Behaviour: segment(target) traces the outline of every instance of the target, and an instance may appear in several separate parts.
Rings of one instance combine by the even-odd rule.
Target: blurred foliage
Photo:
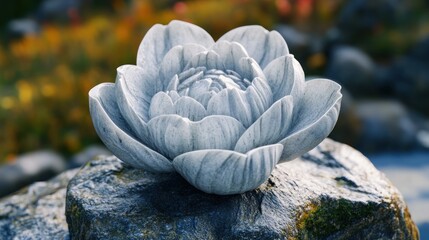
[[[270,1],[259,1],[255,4],[247,4],[247,1],[191,1],[187,2],[167,1],[128,1],[114,0],[111,4],[112,8],[102,10],[98,8],[91,12],[86,10],[80,14],[78,21],[74,18],[67,23],[49,22],[43,23],[40,33],[9,41],[4,40],[0,48],[0,141],[0,161],[14,158],[16,154],[40,148],[53,148],[67,154],[72,154],[87,145],[99,141],[93,129],[88,109],[88,91],[97,84],[103,82],[114,81],[117,67],[124,64],[134,64],[139,44],[148,28],[157,23],[167,23],[173,19],[180,19],[197,22],[216,36],[239,25],[260,23],[269,27],[273,25],[276,8]]]
[[[271,30],[277,23],[290,23],[304,30],[322,33],[334,23],[335,18],[344,0],[208,0],[204,1],[190,0],[186,1],[166,0],[153,1],[141,0],[113,0],[107,1],[93,0],[86,3],[78,14],[60,21],[44,21],[38,34],[26,35],[18,39],[7,39],[7,35],[3,34],[0,50],[0,161],[14,158],[16,154],[40,148],[53,148],[65,154],[71,154],[90,144],[99,141],[93,129],[88,110],[88,91],[99,82],[114,82],[117,67],[124,64],[134,64],[139,44],[145,33],[153,24],[160,23],[165,24],[175,18],[195,23],[208,31],[216,39],[228,30],[242,25],[259,24]],[[18,0],[2,3],[0,26],[13,17],[28,16],[28,12],[35,9],[41,1]],[[313,59],[319,65],[324,63],[323,55]]]

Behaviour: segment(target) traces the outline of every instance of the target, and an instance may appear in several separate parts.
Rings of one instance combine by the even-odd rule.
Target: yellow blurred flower
[[[2,108],[7,110],[12,109],[15,105],[15,101],[13,97],[7,96],[2,98],[0,103]]]
[[[51,84],[47,83],[49,84],[46,84],[42,85],[41,90],[42,95],[46,97],[52,97],[54,96],[56,92],[56,88],[55,85]]]
[[[43,40],[45,41],[44,45],[48,48],[44,50],[47,52],[50,52],[56,54],[58,54],[59,51],[63,42],[61,35],[62,34],[58,28],[51,26],[47,26],[46,28],[45,26],[42,36],[42,42]]]
[[[19,80],[16,85],[18,92],[18,96],[20,101],[23,105],[27,105],[31,103],[33,98],[34,93],[33,88],[30,83],[29,83],[25,80]]]

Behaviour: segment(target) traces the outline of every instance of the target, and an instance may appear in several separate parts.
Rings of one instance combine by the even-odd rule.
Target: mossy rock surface
[[[80,171],[71,181],[67,189],[66,208],[66,217],[72,239],[419,239],[418,231],[410,216],[401,195],[385,176],[376,169],[367,158],[353,148],[327,139],[308,154],[291,162],[278,165],[267,182],[255,190],[240,195],[220,196],[203,193],[190,185],[177,174],[153,174],[126,166],[114,157],[110,157],[92,161],[84,167]]]

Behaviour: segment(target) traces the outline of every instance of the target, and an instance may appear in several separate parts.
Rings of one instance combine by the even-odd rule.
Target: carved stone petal
[[[180,98],[175,103],[175,108],[176,114],[180,115],[182,117],[190,119],[192,121],[199,121],[203,119],[207,114],[206,110],[203,105],[194,99],[190,97],[186,96],[184,96]]]
[[[211,69],[226,70],[222,60],[220,56],[215,52],[211,50],[209,51],[203,52],[195,55],[189,60],[184,69],[184,71],[188,70],[188,69],[200,67],[205,67],[209,70]]]
[[[300,156],[315,147],[327,137],[332,130],[338,118],[342,95],[340,91],[341,87],[340,85],[330,80],[324,79],[317,79],[306,82],[304,94],[300,102],[295,104],[293,120],[290,132],[287,137],[281,140],[280,142],[284,147],[280,162],[288,161]]]
[[[232,89],[225,89],[220,92],[211,98],[208,103],[207,110],[209,115],[222,115],[229,116],[233,117],[243,124],[246,127],[250,126],[252,120],[251,109],[246,101],[246,97],[244,92],[234,88]]]
[[[173,102],[173,103],[177,101],[180,97],[180,95],[176,92],[178,91],[169,91],[168,94],[172,100]]]
[[[145,144],[150,144],[146,140],[148,136],[146,122],[149,121],[149,108],[152,96],[162,88],[157,82],[153,82],[143,69],[134,65],[125,65],[117,68],[117,76],[115,85],[116,97],[119,109],[121,113],[133,131]]]
[[[271,101],[272,96],[270,88],[263,78],[255,78],[251,85],[244,91],[234,88],[228,89],[224,89],[210,99],[207,108],[208,115],[224,115],[233,117],[241,122],[245,127],[249,127],[252,123],[258,119],[265,110],[268,109],[271,104],[272,100]]]
[[[274,31],[270,32],[260,26],[244,26],[242,27],[236,28],[228,32],[219,39],[218,41],[226,40],[231,42],[235,41],[243,45],[250,57],[254,58],[259,64],[263,69],[273,60],[281,56],[288,54],[289,52],[286,42],[283,38],[278,32]]]
[[[175,75],[181,73],[189,60],[195,55],[202,52],[206,51],[206,48],[200,45],[196,44],[188,44],[184,45],[174,46],[170,51],[166,54],[161,63],[159,72],[160,78],[163,84],[163,90],[165,90]]]
[[[244,57],[239,60],[239,65],[237,69],[231,69],[238,72],[241,76],[241,77],[251,81],[258,77],[261,78],[265,79],[264,73],[258,63],[253,59],[249,57]]]
[[[191,121],[178,115],[164,115],[151,119],[148,123],[149,130],[153,143],[160,153],[172,159],[181,154],[187,152],[204,149],[233,149],[237,140],[245,130],[242,124],[232,117],[226,116],[209,116],[200,121],[196,122]]]
[[[174,75],[170,81],[169,81],[167,86],[165,88],[164,86],[164,91],[168,92],[173,91],[177,92],[177,91],[179,84],[179,79],[177,74],[175,75]],[[160,77],[161,78],[163,78],[161,74]],[[167,82],[163,82],[163,84],[165,83]]]
[[[168,94],[164,92],[158,92],[152,99],[150,107],[150,119],[163,115],[174,114],[180,115],[181,117],[188,118],[193,121],[199,121],[207,115],[206,111],[203,105],[191,97],[185,96],[180,97],[174,102]]]
[[[217,41],[212,47],[211,50],[215,51],[220,57],[225,66],[227,66],[228,70],[232,70],[237,71],[238,68],[239,70],[239,61],[243,58],[247,58],[249,57],[246,51],[243,46],[236,42],[221,41]]]
[[[124,162],[136,168],[141,168],[153,172],[175,172],[172,163],[166,158],[160,154],[154,151],[137,140],[129,128],[125,120],[122,116],[115,101],[115,86],[111,83],[102,83],[91,89],[89,93],[89,102],[90,112],[96,132],[105,145],[120,159]]]
[[[159,67],[162,60],[169,50],[178,45],[192,44],[193,43],[201,45],[206,48],[208,48],[214,44],[214,41],[210,35],[203,29],[195,25],[181,21],[173,20],[167,25],[156,24],[146,33],[139,47],[137,55],[137,65],[141,67],[152,76],[157,76]]]
[[[264,70],[264,73],[273,93],[273,97],[274,101],[276,101],[287,95],[291,95],[297,100],[303,94],[305,82],[305,78],[303,70],[301,66],[297,60],[291,55],[289,54],[273,60]]]
[[[261,146],[278,143],[282,139],[287,135],[292,120],[293,106],[293,96],[286,96],[276,102],[258,119],[245,131],[238,141],[235,147],[234,151],[244,153],[250,150]]]
[[[244,154],[232,151],[224,150],[215,150],[211,149],[189,152],[183,154],[176,157],[173,161],[174,168],[181,175],[191,184],[204,192],[222,195],[239,194],[256,188],[267,180],[278,161],[282,152],[283,146],[279,144],[275,144],[254,149]]]
[[[199,81],[190,86],[188,95],[196,100],[204,106],[204,108],[207,108],[208,103],[211,98],[215,95],[216,95],[216,91],[210,90],[211,85],[213,81],[210,79],[203,79]]]
[[[259,78],[259,77],[254,79],[248,89],[254,89],[256,93],[259,97],[264,107],[264,111],[268,109],[268,107],[272,105],[273,101],[273,98],[271,89],[267,82],[264,78]],[[257,118],[260,116],[258,114]],[[247,99],[250,100],[252,99]]]
[[[164,92],[158,92],[152,99],[150,105],[149,111],[149,115],[150,119],[154,118],[158,116],[170,114],[175,114],[174,104],[172,100],[168,94]]]

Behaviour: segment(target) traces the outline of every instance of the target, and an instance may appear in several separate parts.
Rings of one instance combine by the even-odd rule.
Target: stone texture
[[[37,182],[13,195],[0,200],[0,239],[66,239],[69,237],[67,224],[65,218],[65,201],[66,187],[70,179],[76,174],[77,170],[70,170],[46,182]]]
[[[360,153],[348,146],[327,139],[308,154],[294,161],[278,165],[267,182],[255,190],[240,195],[222,196],[206,194],[194,188],[175,173],[157,175],[125,166],[114,157],[91,161],[71,180],[67,190],[66,209],[67,221],[72,239],[258,239],[418,239],[418,231],[410,216],[401,195],[385,176],[381,173]]]

